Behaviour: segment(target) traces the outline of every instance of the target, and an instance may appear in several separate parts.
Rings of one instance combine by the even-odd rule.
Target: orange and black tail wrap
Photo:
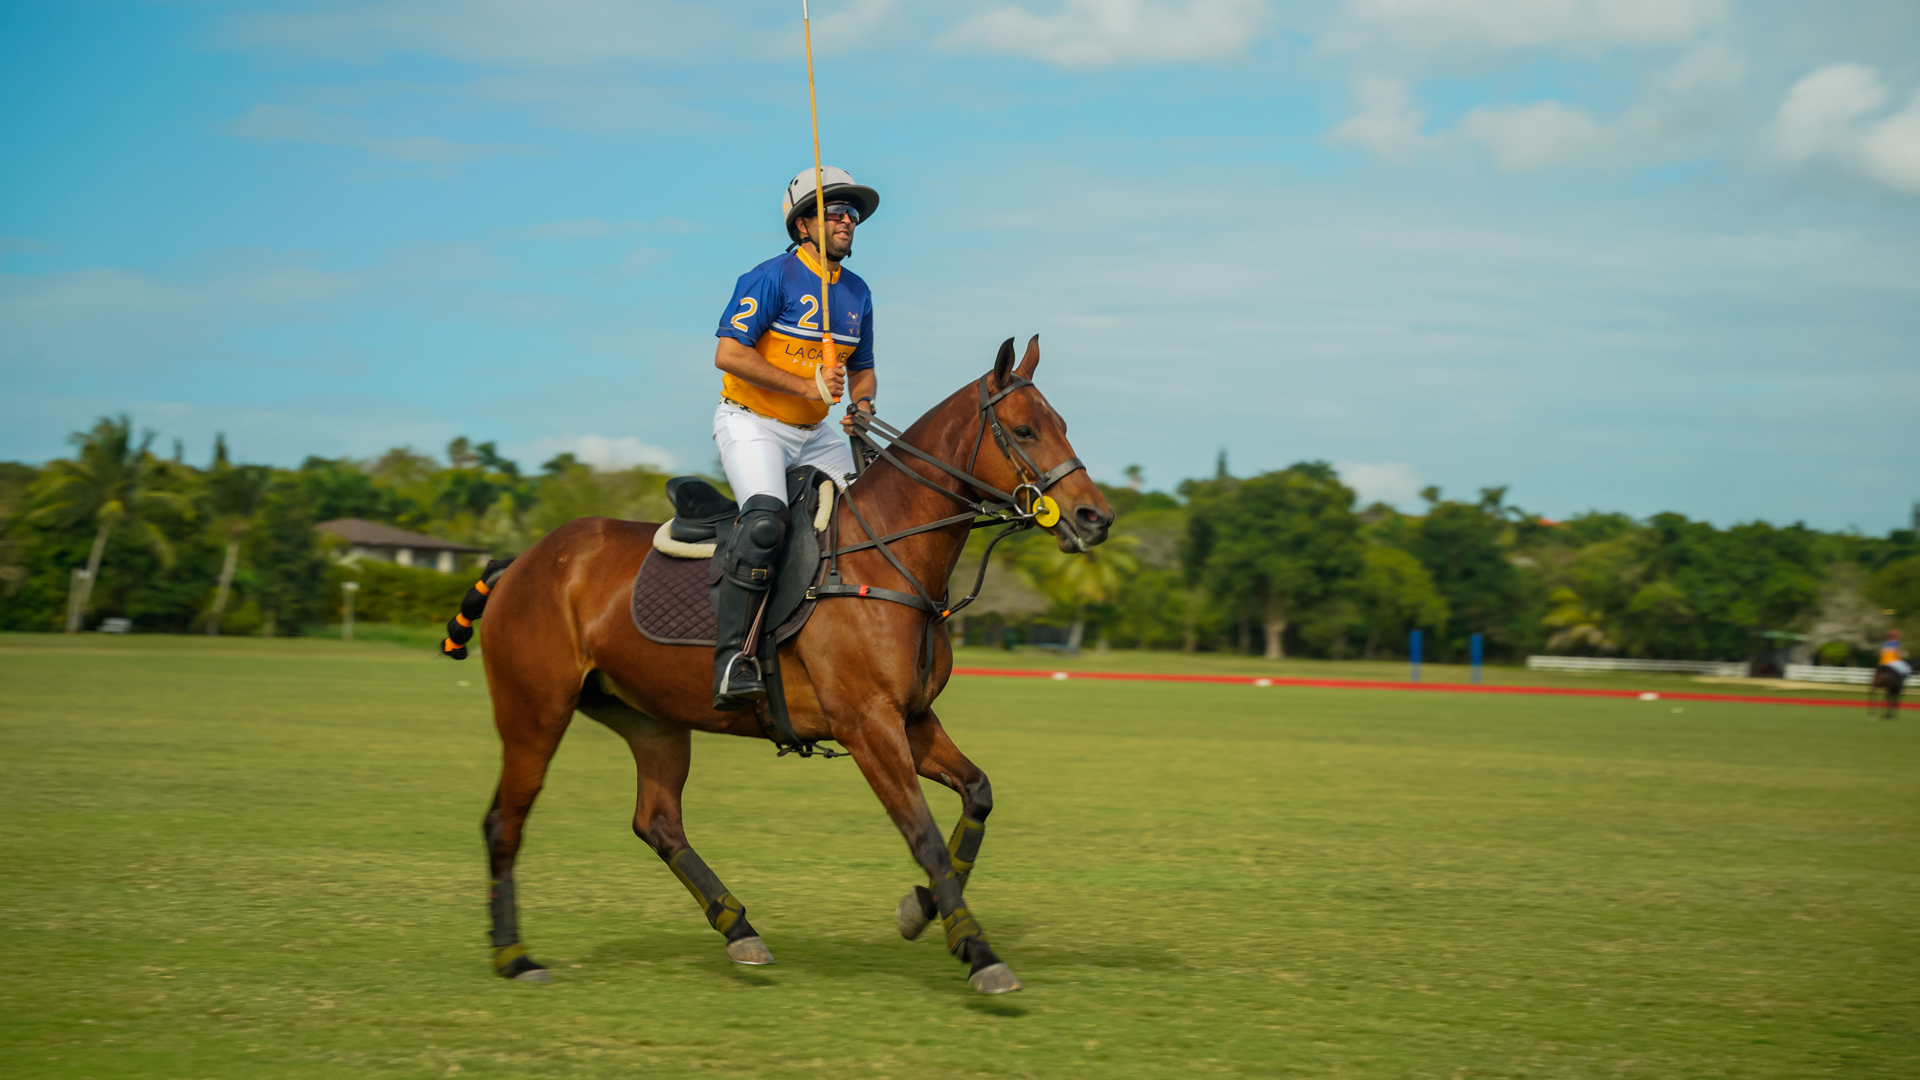
[[[462,599],[459,613],[447,622],[447,637],[442,641],[441,654],[456,660],[464,660],[468,654],[467,644],[474,632],[474,623],[483,616],[488,597],[502,574],[513,560],[489,560],[481,577]]]

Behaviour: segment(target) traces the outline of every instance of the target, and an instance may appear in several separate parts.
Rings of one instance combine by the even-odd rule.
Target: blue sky
[[[815,22],[825,154],[884,195],[851,264],[874,287],[882,409],[901,423],[977,375],[1004,337],[1042,334],[1041,381],[1099,478],[1139,463],[1156,486],[1207,473],[1222,448],[1241,475],[1315,457],[1335,461],[1363,494],[1413,508],[1427,483],[1459,495],[1501,483],[1521,505],[1557,517],[1593,508],[1881,530],[1905,524],[1920,478],[1920,7],[1904,0],[1750,3],[1733,0],[1023,0],[1015,5],[820,0]],[[677,4],[638,0],[76,3],[0,3],[0,458],[44,461],[97,415],[126,412],[203,459],[217,430],[248,460],[293,464],[308,454],[369,456],[399,444],[435,452],[456,434],[495,440],[530,466],[563,449],[609,463],[711,466],[712,330],[738,273],[781,250],[779,192],[811,160],[797,3]]]

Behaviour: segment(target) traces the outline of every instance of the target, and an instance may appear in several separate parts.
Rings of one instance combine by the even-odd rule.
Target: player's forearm
[[[816,397],[817,393],[812,381],[780,370],[755,351],[732,338],[721,338],[716,349],[715,366],[725,372],[759,387],[781,393],[803,397]]]
[[[870,368],[865,370],[850,372],[848,393],[851,400],[858,401],[862,398],[877,398],[877,382],[875,369]]]

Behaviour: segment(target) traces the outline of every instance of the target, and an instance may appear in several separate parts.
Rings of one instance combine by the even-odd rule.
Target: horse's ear
[[[1031,339],[1016,371],[1017,376],[1026,379],[1031,380],[1039,362],[1039,336],[1035,335]]]
[[[1014,338],[1009,338],[1000,346],[993,369],[990,384],[996,390],[1004,388],[1009,380],[1014,361]]]

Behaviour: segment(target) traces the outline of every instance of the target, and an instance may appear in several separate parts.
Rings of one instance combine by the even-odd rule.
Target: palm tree
[[[1086,612],[1090,606],[1109,603],[1117,599],[1122,588],[1140,569],[1139,561],[1131,552],[1137,545],[1137,537],[1122,535],[1112,537],[1101,547],[1083,554],[1065,555],[1049,544],[1042,548],[1036,540],[1026,569],[1051,600],[1073,612],[1067,645],[1068,652],[1077,653],[1083,640]]]
[[[215,458],[207,480],[209,509],[217,516],[212,525],[214,531],[226,540],[226,549],[213,604],[207,615],[206,634],[217,635],[229,597],[242,539],[268,485],[269,471],[263,466],[231,465],[223,435],[216,435]]]
[[[161,463],[148,452],[155,433],[146,432],[137,448],[133,445],[130,419],[123,414],[118,420],[102,417],[91,431],[70,436],[70,441],[80,450],[75,459],[49,462],[31,519],[37,522],[67,525],[95,522],[96,531],[85,570],[77,572],[66,621],[66,633],[76,633],[88,608],[109,536],[122,525],[132,528],[168,567],[173,561],[172,545],[147,515],[169,509],[190,517],[191,505],[180,495],[153,488]]]

